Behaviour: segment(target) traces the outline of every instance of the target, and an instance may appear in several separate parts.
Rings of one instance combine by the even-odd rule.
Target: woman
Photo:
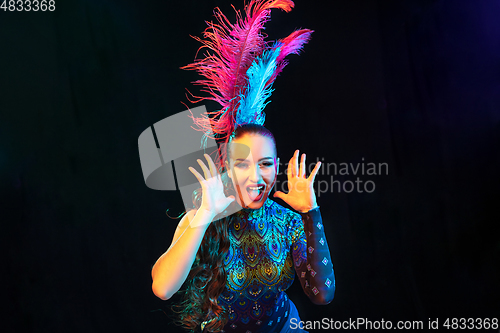
[[[221,144],[218,152],[221,157],[214,161],[206,154],[206,161],[198,160],[202,172],[189,168],[202,187],[194,193],[194,209],[188,211],[176,229],[171,246],[156,262],[152,271],[154,294],[165,300],[180,290],[184,297],[178,308],[178,323],[192,331],[229,332],[279,332],[300,331],[297,326],[300,320],[297,310],[284,291],[292,284],[296,271],[305,294],[316,304],[327,304],[334,298],[335,282],[333,268],[321,218],[312,184],[322,162],[317,163],[310,176],[306,177],[305,154],[299,159],[299,151],[295,152],[288,165],[288,194],[278,191],[273,196],[286,202],[293,210],[285,208],[270,199],[269,195],[275,184],[279,165],[274,137],[263,125],[265,117],[263,110],[272,91],[272,83],[287,63],[285,57],[289,54],[298,54],[304,44],[309,40],[312,30],[300,29],[272,44],[266,42],[261,31],[273,7],[289,12],[294,5],[291,0],[250,0],[245,8],[245,19],[237,12],[237,21],[234,25],[218,10],[214,11],[219,24],[210,23],[203,35],[209,40],[201,41],[208,50],[204,58],[183,68],[196,70],[207,79],[195,82],[203,85],[211,97],[199,99],[211,99],[221,104],[221,109],[211,113],[211,117],[192,118],[204,133],[215,133]]]
[[[180,314],[179,323],[194,331],[199,328],[209,331],[242,332],[287,332],[295,329],[300,321],[296,308],[284,291],[292,284],[296,271],[305,294],[316,304],[327,304],[334,298],[335,280],[330,255],[312,183],[322,162],[317,163],[308,178],[305,174],[305,153],[298,164],[298,150],[288,164],[288,194],[278,191],[273,196],[283,200],[297,212],[286,209],[268,198],[276,180],[279,162],[276,155],[276,147],[273,135],[263,126],[252,124],[237,127],[229,142],[226,165],[230,181],[224,183],[212,159],[206,154],[207,165],[199,159],[203,175],[194,169],[189,168],[199,181],[202,189],[201,199],[196,201],[198,208],[190,211],[182,218],[175,233],[172,247],[158,259],[153,268],[153,291],[159,298],[168,299],[177,291],[189,275]],[[239,205],[240,211],[226,218],[214,221],[215,217],[232,204]],[[189,224],[199,226],[190,229]]]

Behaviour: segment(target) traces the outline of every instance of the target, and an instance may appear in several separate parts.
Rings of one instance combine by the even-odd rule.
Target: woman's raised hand
[[[288,193],[284,193],[280,191],[275,191],[274,196],[281,199],[291,206],[294,210],[305,213],[317,207],[315,192],[313,186],[315,177],[321,165],[321,161],[318,161],[308,178],[305,177],[306,168],[305,165],[306,154],[302,154],[301,159],[300,166],[299,168],[298,160],[299,150],[296,150],[292,158],[290,159],[287,170],[288,184]]]
[[[221,178],[213,161],[208,154],[204,154],[204,155],[208,162],[209,168],[199,159],[197,160],[204,172],[204,178],[197,170],[190,166],[189,169],[199,181],[202,188],[202,203],[199,209],[203,209],[213,214],[214,216],[224,211],[235,199],[233,195],[226,197],[223,184]]]

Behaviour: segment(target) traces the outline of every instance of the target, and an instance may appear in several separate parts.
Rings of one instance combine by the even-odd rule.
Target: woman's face
[[[229,168],[228,176],[232,179],[233,185],[237,193],[236,199],[243,208],[258,209],[262,207],[275,183],[278,170],[278,164],[274,145],[272,139],[258,134],[245,134],[239,138],[232,140],[229,149]]]

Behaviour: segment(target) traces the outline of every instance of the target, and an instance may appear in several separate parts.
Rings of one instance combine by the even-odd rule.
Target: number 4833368
[[[56,6],[55,5],[55,0],[4,0],[1,5],[0,8],[5,11],[55,11]]]

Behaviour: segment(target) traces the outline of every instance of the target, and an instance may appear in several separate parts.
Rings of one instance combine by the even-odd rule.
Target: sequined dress
[[[222,332],[247,333],[270,332],[285,332],[288,328],[284,324],[290,325],[290,311],[297,316],[297,311],[285,292],[292,284],[297,272],[303,290],[314,304],[327,304],[333,299],[335,288],[335,280],[332,263],[324,231],[319,207],[305,214],[299,214],[280,205],[268,198],[259,210],[244,209],[236,213],[238,218],[233,220],[229,225],[230,247],[224,262],[227,275],[226,286],[219,298],[219,304],[223,304],[229,313],[229,320]]]

